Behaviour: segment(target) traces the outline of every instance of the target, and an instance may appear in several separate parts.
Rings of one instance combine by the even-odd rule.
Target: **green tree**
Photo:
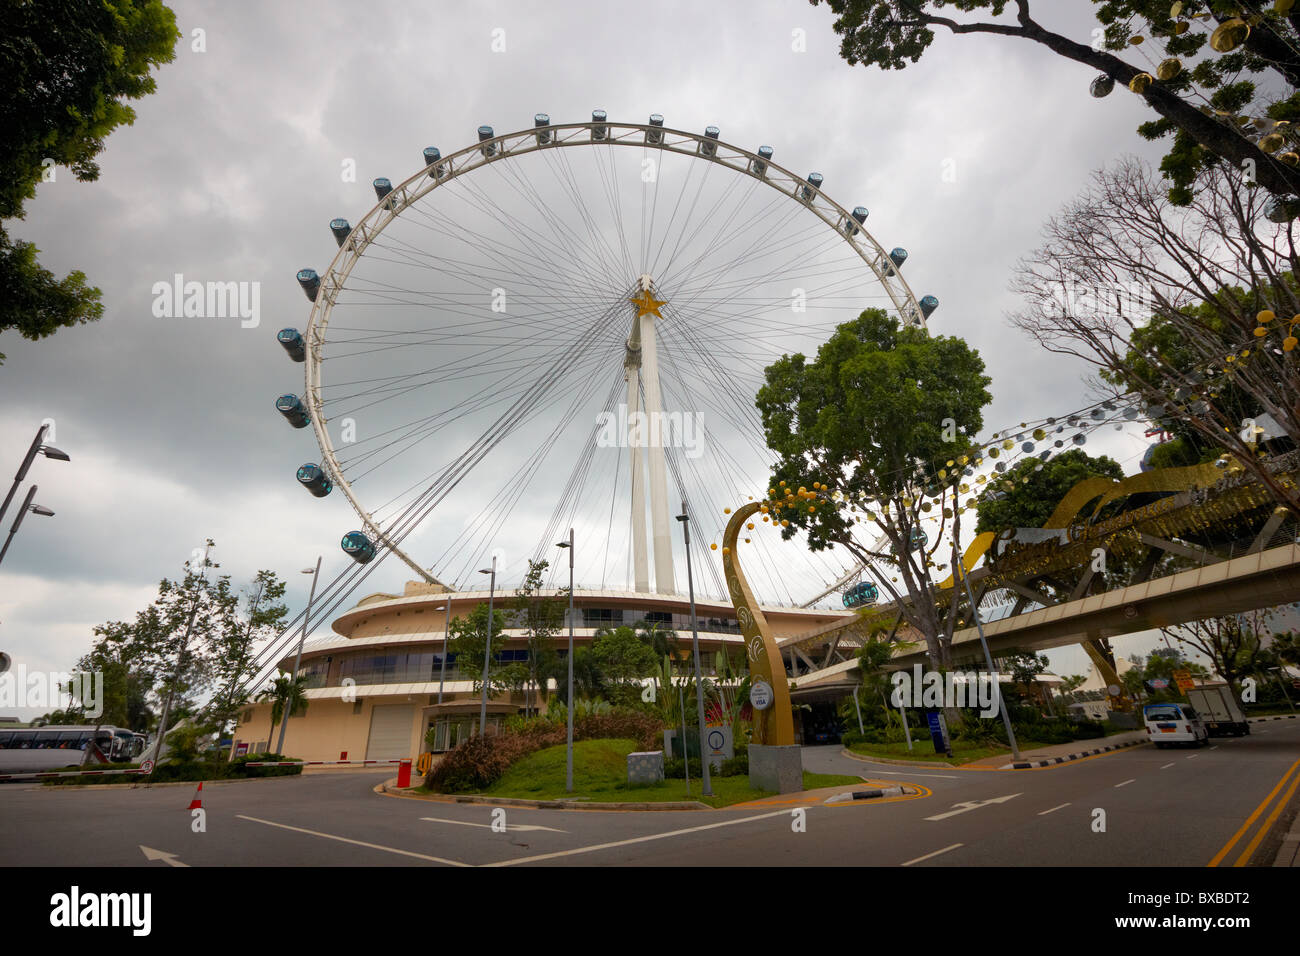
[[[488,605],[480,602],[466,618],[456,617],[450,623],[448,645],[451,652],[456,654],[457,666],[463,676],[472,679],[474,693],[481,693],[483,686],[483,662],[488,650]],[[506,612],[495,607],[492,612],[491,637],[492,658],[489,662],[488,675],[488,690],[491,695],[511,689],[511,683],[518,678],[515,672],[503,673],[498,654],[503,644],[502,634],[506,626]]]
[[[597,631],[592,646],[592,655],[605,683],[605,695],[616,703],[632,703],[639,698],[640,689],[637,681],[656,672],[658,660],[652,647],[640,638],[632,627],[624,625],[613,629],[602,628]]]
[[[1071,449],[1042,462],[1035,457],[1023,460],[1001,477],[990,482],[978,499],[976,532],[999,531],[1009,528],[1042,528],[1066,493],[1080,481],[1093,477],[1124,478],[1124,472],[1119,464],[1107,456],[1094,457],[1079,449]],[[1080,516],[1086,518],[1090,512],[1085,511]]]
[[[37,184],[56,166],[68,167],[79,181],[94,181],[100,173],[96,158],[107,136],[121,124],[132,125],[136,114],[126,101],[143,98],[157,88],[150,68],[172,61],[178,32],[173,12],[158,0],[10,0],[0,6],[0,152],[0,220],[23,217],[25,201],[35,196]],[[35,245],[10,239],[0,227],[0,332],[11,329],[34,341],[65,327],[101,318],[100,291],[86,285],[84,274],[76,270],[60,281],[37,263]]]
[[[1211,30],[1242,13],[1241,4],[1224,0],[1094,0],[1099,25],[1091,43],[1047,29],[1032,17],[1030,0],[811,0],[813,6],[825,1],[835,14],[834,31],[841,37],[840,54],[849,63],[899,70],[919,60],[941,30],[954,36],[987,35],[1031,41],[1103,75],[1108,83],[1133,88],[1159,117],[1138,127],[1139,134],[1150,141],[1172,137],[1171,147],[1160,167],[1171,184],[1170,199],[1182,205],[1190,201],[1196,176],[1207,166],[1225,159],[1234,169],[1253,168],[1258,183],[1278,197],[1300,193],[1300,170],[1278,155],[1296,143],[1291,126],[1274,127],[1275,122],[1300,120],[1300,14],[1261,9],[1250,16],[1249,35],[1230,49],[1210,47]],[[1164,58],[1169,75],[1148,65],[1148,58]],[[1244,112],[1262,119],[1258,124],[1238,121]],[[962,16],[984,10],[983,18]]]
[[[308,700],[305,695],[307,677],[303,675],[292,677],[286,673],[281,673],[254,698],[260,702],[271,701],[271,729],[267,745],[268,751],[276,746],[275,730],[287,713],[291,716],[301,716],[305,714],[308,706]]]
[[[567,609],[568,591],[562,588],[554,597],[541,596],[542,576],[549,566],[546,560],[530,561],[528,571],[516,594],[513,604],[514,626],[524,631],[528,655],[526,680],[524,684],[526,716],[536,707],[535,693],[540,683],[558,675],[560,658],[555,646],[556,636],[563,626]]]
[[[238,600],[222,602],[220,618],[212,624],[207,651],[215,690],[203,713],[204,721],[213,725],[219,741],[248,700],[249,692],[246,683],[252,672],[258,643],[282,631],[288,608],[281,601],[287,585],[271,570],[260,570],[254,578],[255,594],[245,594],[246,610],[241,614],[238,608]]]
[[[777,500],[767,517],[780,524],[786,540],[803,530],[813,551],[839,546],[849,552],[899,605],[904,619],[924,637],[934,667],[947,668],[958,601],[948,601],[932,572],[944,569],[933,558],[947,536],[951,556],[959,552],[962,512],[973,505],[963,478],[977,464],[971,438],[983,425],[982,410],[991,399],[981,357],[960,338],[928,335],[922,328],[905,328],[882,309],[869,309],[836,330],[811,363],[802,354],[786,355],[768,367],[756,400],[768,445],[779,456],[769,491]],[[866,545],[854,530],[872,532],[882,546]],[[892,563],[897,575],[881,568]],[[922,522],[934,518],[925,532]]]

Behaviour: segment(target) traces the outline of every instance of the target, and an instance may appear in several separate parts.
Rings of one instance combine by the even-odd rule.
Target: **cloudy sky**
[[[308,578],[295,573],[323,553],[325,581],[346,566],[337,537],[356,521],[339,495],[319,502],[294,485],[293,469],[316,457],[310,431],[293,433],[271,407],[277,394],[301,390],[301,372],[274,343],[278,327],[306,325],[309,305],[294,280],[296,269],[326,264],[336,251],[325,225],[334,215],[358,218],[374,204],[371,179],[412,175],[422,146],[438,143],[445,153],[470,144],[480,123],[502,132],[528,127],[539,110],[557,122],[585,120],[599,106],[614,120],[641,122],[653,111],[686,131],[717,124],[723,139],[749,148],[768,142],[790,169],[823,171],[827,193],[844,205],[869,204],[871,231],[887,246],[906,246],[911,286],[942,301],[931,331],[964,336],[984,357],[993,380],[986,430],[1076,409],[1091,402],[1081,363],[1050,355],[1012,332],[1005,315],[1017,304],[1006,290],[1016,258],[1032,250],[1044,219],[1078,192],[1092,170],[1125,152],[1158,157],[1132,130],[1147,114],[1122,90],[1102,101],[1087,96],[1088,71],[1029,44],[992,38],[940,36],[919,64],[897,73],[849,66],[839,59],[830,10],[800,2],[629,5],[592,2],[444,4],[232,1],[172,3],[182,35],[174,61],[157,73],[158,93],[134,104],[138,120],[108,137],[99,182],[83,184],[61,169],[9,231],[38,245],[44,265],[59,273],[81,268],[103,292],[105,318],[34,344],[4,335],[0,390],[0,468],[16,464],[43,419],[54,420],[56,444],[72,456],[71,464],[38,459],[29,477],[56,518],[28,517],[0,573],[0,647],[29,669],[68,669],[86,649],[95,623],[131,617],[209,536],[222,571],[242,583],[261,567],[289,576],[292,609],[305,602]],[[246,329],[238,318],[155,318],[153,286],[179,273],[191,280],[260,283],[260,324]],[[1053,0],[1043,21],[1087,41],[1093,25],[1087,0]],[[1089,444],[1134,470],[1146,444],[1138,430]],[[400,590],[406,569],[389,561],[363,590]],[[1084,654],[1067,650],[1052,654],[1061,673],[1083,672]],[[429,534],[458,534],[464,519],[434,516]],[[347,159],[357,164],[354,183],[339,176]],[[1145,650],[1151,642],[1133,638],[1120,651]]]

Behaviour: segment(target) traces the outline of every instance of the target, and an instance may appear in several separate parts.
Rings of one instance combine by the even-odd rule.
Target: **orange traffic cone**
[[[201,793],[203,785],[202,782],[199,782],[195,795],[188,808],[189,810],[202,809],[202,800]]]

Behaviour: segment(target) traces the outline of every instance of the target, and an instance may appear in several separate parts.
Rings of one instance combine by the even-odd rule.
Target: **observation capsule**
[[[766,145],[762,145],[757,149],[758,158],[751,160],[750,167],[750,171],[757,176],[761,177],[765,176],[768,164],[774,153],[773,147]]]
[[[341,547],[345,554],[362,565],[368,563],[375,557],[375,548],[370,539],[360,531],[353,531],[344,535],[341,541]]]
[[[481,152],[485,158],[490,159],[497,153],[497,144],[490,142],[494,136],[494,132],[491,126],[484,125],[479,127],[477,132],[480,143],[484,144],[481,148]]]
[[[824,180],[823,174],[812,172],[807,178],[808,185],[802,186],[800,190],[800,197],[805,202],[811,202],[815,194],[815,190],[819,190]]]
[[[537,131],[535,135],[537,144],[540,146],[548,145],[552,140],[552,134],[549,128],[550,124],[549,114],[543,113],[537,113],[534,118],[535,126]]]
[[[441,155],[439,148],[430,146],[425,148],[422,153],[424,162],[426,167],[430,167],[428,174],[430,178],[441,179],[446,173],[446,169],[445,165],[439,162]]]
[[[664,121],[664,117],[660,114],[655,113],[650,115],[649,120],[649,125],[656,128],[646,131],[645,140],[648,144],[658,144],[662,142],[663,134],[661,131]]]
[[[297,471],[297,480],[314,496],[319,498],[327,496],[332,490],[333,484],[331,480],[320,466],[314,463],[309,463],[301,466]]]
[[[375,179],[372,183],[377,199],[382,200],[392,192],[392,185],[390,180],[383,177]],[[394,208],[392,201],[390,200],[384,203],[384,208],[391,210]]]
[[[300,398],[293,394],[286,394],[279,397],[276,402],[276,408],[289,422],[295,428],[303,428],[310,424],[310,419],[307,411]]]
[[[277,340],[293,361],[300,363],[305,361],[306,352],[304,339],[297,329],[291,328],[283,328],[277,334]]]
[[[337,218],[330,221],[329,227],[339,247],[343,245],[351,231],[351,227],[348,221],[342,218]]]
[[[842,600],[844,607],[851,608],[874,604],[878,599],[878,590],[875,584],[869,581],[861,581],[849,588],[843,593]]]
[[[717,148],[716,143],[720,136],[720,128],[713,126],[707,126],[704,132],[706,139],[699,146],[699,151],[701,155],[708,157],[715,157]]]
[[[851,214],[851,219],[846,219],[843,224],[842,228],[847,236],[851,237],[855,235],[859,232],[858,226],[862,224],[868,216],[868,211],[866,207],[859,206],[854,208]]]
[[[939,303],[937,297],[931,295],[927,295],[918,300],[923,316],[928,319],[938,307]]]
[[[314,269],[303,269],[298,271],[296,276],[297,280],[310,301],[315,302],[320,288],[320,280],[318,275]]]
[[[602,110],[593,110],[592,115],[592,122],[597,125],[593,125],[591,133],[593,141],[603,141],[607,138],[608,132],[608,128],[605,124],[607,117],[606,111]]]

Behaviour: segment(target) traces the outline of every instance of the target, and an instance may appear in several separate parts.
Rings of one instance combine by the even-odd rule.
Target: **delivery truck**
[[[1196,687],[1186,691],[1187,696],[1192,705],[1199,713],[1211,736],[1240,736],[1250,734],[1249,726],[1245,715],[1230,685],[1225,683]]]

